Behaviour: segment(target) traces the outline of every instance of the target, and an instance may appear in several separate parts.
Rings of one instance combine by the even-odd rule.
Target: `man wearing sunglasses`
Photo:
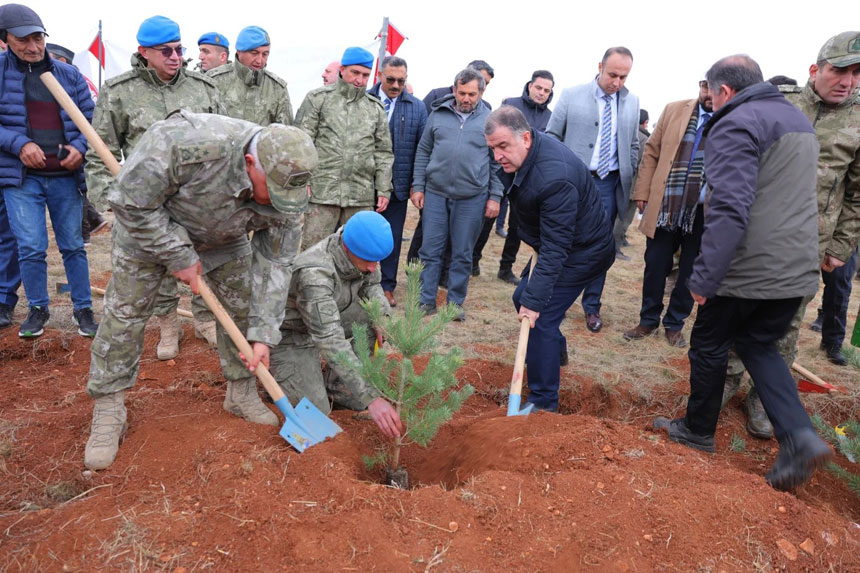
[[[268,347],[278,344],[290,279],[289,265],[296,253],[300,237],[300,217],[307,204],[306,187],[310,171],[317,165],[317,153],[309,137],[297,128],[276,124],[264,128],[252,123],[217,115],[179,111],[153,125],[141,139],[108,191],[108,201],[116,216],[112,253],[112,275],[105,297],[104,318],[91,347],[91,366],[87,391],[95,400],[91,434],[85,450],[85,464],[92,469],[103,469],[112,464],[126,426],[125,391],[134,385],[139,368],[146,322],[152,313],[163,278],[180,279],[198,293],[197,277],[204,273],[208,284],[243,333],[255,346],[254,360],[268,362]],[[219,325],[218,347],[227,388],[223,409],[252,423],[278,425],[278,418],[260,401],[254,377],[244,366],[233,343]]]
[[[225,115],[266,126],[272,123],[292,124],[293,118],[292,109],[286,82],[266,68],[270,52],[270,38],[265,30],[257,26],[249,26],[240,31],[236,41],[236,57],[234,62],[223,65],[211,71],[209,75],[218,88]]]
[[[143,21],[137,33],[138,50],[131,58],[132,70],[109,79],[103,84],[93,117],[93,127],[117,160],[130,155],[148,128],[174,110],[181,109],[193,112],[222,113],[222,108],[215,84],[206,75],[185,69],[180,31],[177,23],[163,16],[154,16]],[[177,312],[179,297],[176,282],[172,277],[166,277],[153,311],[160,328],[160,339],[157,349],[157,358],[167,361],[178,356],[181,333]],[[90,201],[100,209],[106,206],[106,192],[114,178],[97,153],[89,148],[85,170]],[[205,338],[211,347],[216,345],[214,319],[198,299],[191,304],[195,315],[194,327],[196,336]]]

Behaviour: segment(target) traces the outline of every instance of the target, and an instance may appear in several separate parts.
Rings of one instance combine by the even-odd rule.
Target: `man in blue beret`
[[[131,56],[131,70],[108,80],[103,84],[93,117],[93,127],[118,161],[130,155],[145,132],[155,122],[166,118],[170,112],[180,109],[200,113],[221,113],[222,109],[216,86],[206,75],[185,68],[179,25],[168,17],[154,16],[142,22],[137,33],[138,51]],[[175,277],[166,277],[162,283],[153,313],[160,329],[160,339],[157,349],[157,356],[161,361],[175,358],[179,352],[179,342],[182,335],[177,313],[179,298]],[[115,179],[98,154],[91,147],[86,156],[85,172],[89,198],[97,208],[106,207],[106,191]],[[193,303],[195,336],[206,339],[213,349],[217,344],[214,318],[196,296]]]
[[[392,405],[370,384],[356,372],[343,367],[336,357],[342,353],[353,364],[359,363],[353,348],[353,324],[372,327],[369,317],[359,302],[364,299],[376,299],[388,315],[391,311],[380,284],[381,276],[378,263],[389,255],[393,248],[393,239],[389,223],[379,214],[369,210],[356,214],[340,229],[298,255],[290,267],[292,273],[284,321],[281,326],[281,342],[270,351],[270,370],[291,402],[296,403],[305,396],[324,413],[329,413],[333,403],[354,410],[367,410],[382,433],[391,438],[402,433],[401,422]],[[324,374],[320,366],[320,356],[327,362],[327,368]],[[377,331],[377,342],[385,342]]]
[[[313,246],[343,225],[357,212],[375,209],[380,213],[387,208],[393,186],[391,172],[394,161],[387,111],[380,100],[366,91],[374,61],[374,55],[359,46],[346,49],[341,59],[339,77],[334,85],[317,88],[308,93],[296,115],[296,124],[310,135],[320,155],[320,165],[312,176],[310,204],[306,215],[302,241],[303,249]]]
[[[198,40],[199,56],[199,67],[203,73],[207,73],[211,70],[228,63],[229,59],[229,50],[230,44],[228,39],[223,35],[216,32],[209,32],[202,35]]]
[[[270,71],[266,67],[270,52],[270,37],[264,29],[257,26],[249,26],[240,31],[236,41],[236,56],[235,61],[212,70],[209,75],[218,87],[225,114],[231,117],[253,122],[263,126],[275,123],[291,125],[293,121],[293,114],[286,81]]]

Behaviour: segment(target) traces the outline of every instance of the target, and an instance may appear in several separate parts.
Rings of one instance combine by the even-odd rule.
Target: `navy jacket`
[[[453,86],[449,86],[447,87],[435,88],[428,93],[423,100],[424,105],[428,115],[432,112],[434,103],[441,100],[446,97],[453,94]],[[488,110],[492,110],[492,105],[482,99],[481,101]]]
[[[521,304],[532,310],[540,312],[551,298],[554,286],[580,286],[588,283],[608,269],[614,261],[615,253],[613,234],[596,187],[586,165],[565,145],[551,137],[532,130],[533,142],[526,159],[516,174],[508,174],[500,171],[500,177],[510,193],[511,204],[517,215],[519,238],[538,252],[538,260],[531,279],[520,300]]]
[[[24,145],[32,141],[28,133],[28,124],[24,88],[24,73],[19,67],[20,60],[10,50],[0,53],[0,187],[20,187],[26,174],[26,169],[18,157]],[[51,60],[51,70],[56,78],[87,119],[91,121],[94,108],[94,103],[85,80],[78,70],[72,66],[55,60]],[[66,142],[85,156],[87,149],[87,141],[64,110],[60,109]]]
[[[509,105],[515,107],[521,111],[524,115],[531,128],[544,133],[552,113],[547,107],[552,100],[554,94],[552,91],[546,103],[538,104],[531,99],[528,92],[529,81],[524,86],[522,95],[517,98],[507,98],[502,101],[502,105]]]
[[[389,123],[394,155],[394,162],[392,171],[393,195],[396,199],[403,201],[408,199],[413,177],[415,153],[427,120],[427,113],[422,102],[404,90],[397,99],[394,107],[394,111]],[[367,92],[381,100],[385,93],[380,94],[380,84],[376,84]]]

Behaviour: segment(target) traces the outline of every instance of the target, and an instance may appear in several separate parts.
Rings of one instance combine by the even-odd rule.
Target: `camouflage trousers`
[[[357,212],[371,210],[372,206],[354,207],[341,207],[337,205],[310,203],[305,214],[304,224],[300,251],[303,251],[321,241],[333,233],[344,224]]]
[[[171,275],[166,275],[159,287],[158,293],[153,311],[154,316],[162,316],[175,312],[178,307],[180,298],[179,291],[179,281]],[[201,297],[197,295],[192,295],[192,312],[195,320],[199,322],[207,322],[215,320],[214,316],[205,304]]]
[[[139,373],[139,364],[144,344],[144,330],[147,321],[153,313],[160,287],[168,278],[175,284],[175,278],[160,264],[135,258],[126,250],[114,245],[111,258],[112,276],[106,290],[103,316],[96,335],[91,345],[91,364],[87,389],[89,395],[96,398],[130,388],[134,385]],[[207,283],[242,332],[247,331],[251,289],[251,254],[230,261],[204,274]],[[239,352],[219,323],[217,329],[218,348],[224,378],[231,381],[253,378],[238,357]]]
[[[796,358],[799,333],[806,310],[807,306],[813,299],[814,295],[803,298],[797,312],[793,318],[789,328],[785,335],[776,342],[778,352],[790,370]],[[745,371],[744,365],[733,348],[729,352],[729,358],[726,376],[727,379],[734,378],[739,382]],[[751,385],[754,385],[754,381],[750,380]]]

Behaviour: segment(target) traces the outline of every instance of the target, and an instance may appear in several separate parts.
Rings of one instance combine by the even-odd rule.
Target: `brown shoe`
[[[623,339],[630,341],[635,340],[639,340],[651,335],[656,331],[656,327],[650,327],[640,324],[635,327],[623,333]]]
[[[596,333],[600,331],[602,327],[602,322],[599,314],[592,313],[588,313],[586,316],[586,325],[589,331]]]
[[[681,330],[665,330],[665,335],[666,339],[670,346],[681,348],[685,347],[687,343],[683,335]]]
[[[396,307],[396,302],[392,292],[390,291],[384,291],[384,295],[391,307]]]

